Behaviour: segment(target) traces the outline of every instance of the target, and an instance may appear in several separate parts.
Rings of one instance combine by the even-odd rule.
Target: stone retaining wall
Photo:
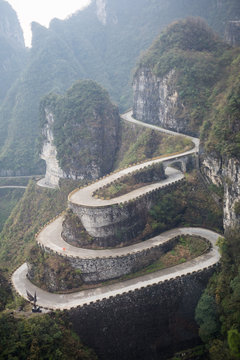
[[[149,265],[155,261],[163,254],[172,249],[177,242],[180,237],[177,237],[170,240],[166,243],[161,245],[155,246],[151,248],[133,253],[130,253],[124,256],[110,257],[89,259],[85,259],[78,257],[66,257],[73,267],[73,268],[81,270],[81,277],[85,283],[96,283],[102,281],[119,278],[120,277],[137,271]],[[59,254],[54,252],[50,249],[46,247],[40,247],[47,252],[60,256]]]
[[[95,349],[100,360],[144,360],[148,359],[155,360],[170,358],[173,353],[181,348],[186,348],[190,345],[198,344],[200,340],[198,336],[198,328],[194,319],[196,306],[209,278],[214,270],[214,266],[206,269],[162,282],[99,301],[81,307],[75,308],[65,312],[72,322],[74,329],[85,344]]]
[[[140,270],[156,261],[160,256],[169,251],[176,245],[180,237],[178,236],[173,238],[166,242],[141,251],[129,253],[123,256],[117,256],[105,257],[101,258],[97,257],[91,259],[87,259],[78,257],[69,257],[61,255],[57,253],[46,247],[40,246],[46,252],[66,258],[71,263],[72,267],[81,271],[81,276],[82,280],[86,283],[95,283],[108,280],[115,279],[128,274],[133,273]],[[204,239],[209,246],[210,249],[211,243],[205,239]]]
[[[143,230],[146,224],[148,212],[153,203],[155,196],[162,190],[168,188],[175,189],[177,186],[183,179],[182,179],[169,185],[167,185],[149,192],[130,201],[113,205],[98,207],[88,207],[69,202],[69,207],[80,219],[85,229],[94,238],[94,245],[102,247],[115,247],[121,245],[126,245],[131,244],[132,240]],[[67,232],[70,231],[68,226],[63,227],[64,240],[67,242]],[[75,241],[81,245],[81,239],[76,237]],[[72,240],[75,235],[73,231],[69,235]],[[86,245],[84,242],[83,247]]]

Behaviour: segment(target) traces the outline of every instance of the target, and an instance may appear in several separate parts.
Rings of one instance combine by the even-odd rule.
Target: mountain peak
[[[0,37],[3,37],[10,41],[14,46],[23,47],[25,46],[24,43],[23,33],[16,13],[13,9],[10,4],[5,1],[1,0],[0,1]]]

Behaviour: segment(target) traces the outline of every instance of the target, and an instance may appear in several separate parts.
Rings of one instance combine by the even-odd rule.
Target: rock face
[[[240,201],[240,163],[238,160],[231,158],[226,161],[223,173],[224,185],[224,225],[225,229],[236,226],[240,225],[240,216],[236,212],[235,207],[236,203]]]
[[[66,95],[60,96],[51,94],[42,101],[40,108],[40,114],[42,125],[42,147],[41,158],[46,161],[47,169],[44,183],[56,187],[60,178],[68,178],[84,180],[94,180],[111,172],[115,159],[115,155],[118,148],[120,119],[117,107],[112,104],[106,92],[99,85],[92,81],[88,80],[84,80],[76,83],[67,91]]]
[[[235,209],[235,205],[240,199],[240,162],[237,160],[232,158],[228,159],[223,159],[212,154],[213,155],[205,155],[202,161],[201,168],[202,172],[208,181],[218,186],[224,186],[224,213],[223,222],[225,230],[228,228],[233,227],[240,225],[240,216],[236,213]]]
[[[233,46],[240,46],[240,20],[236,21],[229,21],[226,27],[225,34],[225,41],[229,44]]]
[[[205,176],[207,180],[217,186],[223,186],[223,169],[222,158],[220,157],[214,156],[213,154],[210,156],[204,156],[201,162],[201,170]]]
[[[42,152],[41,153],[41,157],[46,163],[46,173],[44,178],[38,184],[45,187],[53,187],[53,188],[58,186],[59,179],[66,177],[66,176],[60,167],[57,158],[57,152],[54,143],[52,128],[54,121],[54,117],[52,113],[46,109],[46,116],[47,122],[43,129],[43,133],[46,139],[43,144]]]
[[[0,90],[0,103],[6,96],[7,92],[18,76],[26,62],[26,57],[27,53],[25,48],[22,29],[21,28],[17,16],[15,12],[7,2],[0,0],[0,50],[1,48],[0,57],[0,81],[1,85]],[[1,147],[1,137],[5,138],[6,136],[1,128],[0,145]],[[4,122],[6,122],[7,117],[5,115]]]
[[[176,89],[175,83],[176,79],[176,74],[174,70],[170,71],[165,77],[161,78],[156,77],[149,68],[140,68],[134,76],[133,85],[134,96],[133,107],[133,116],[139,120],[154,124],[172,130],[179,132],[190,134],[188,127],[189,121],[188,117],[182,118],[178,118],[178,111],[183,109],[183,104],[180,103]]]

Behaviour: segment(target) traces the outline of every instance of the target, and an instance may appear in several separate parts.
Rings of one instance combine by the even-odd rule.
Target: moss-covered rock
[[[53,134],[57,152],[57,157],[60,166],[66,175],[75,178],[80,178],[95,179],[111,171],[114,163],[115,156],[118,146],[119,127],[120,119],[117,107],[112,104],[106,91],[99,85],[93,81],[87,80],[83,80],[76,83],[62,96],[51,94],[46,97],[41,104],[41,119],[43,130],[47,120],[46,114],[51,112],[53,121],[48,125]],[[46,140],[44,136],[44,132],[41,141],[42,145]]]

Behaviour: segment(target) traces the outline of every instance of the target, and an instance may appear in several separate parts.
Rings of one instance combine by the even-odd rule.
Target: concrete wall
[[[66,316],[69,316],[75,330],[83,341],[89,346],[95,349],[100,360],[143,360],[155,360],[164,359],[175,351],[186,348],[199,343],[198,333],[198,329],[194,319],[195,309],[204,288],[213,272],[214,268],[210,268],[198,272],[150,286],[131,292],[77,308],[65,312]]]

